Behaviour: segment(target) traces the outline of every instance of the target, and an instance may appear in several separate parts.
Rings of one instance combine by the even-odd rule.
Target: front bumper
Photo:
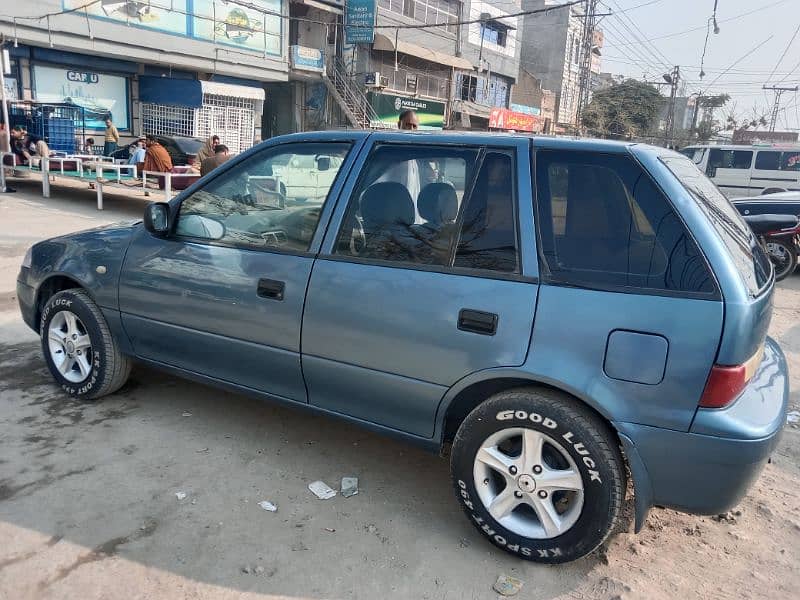
[[[758,370],[738,399],[725,409],[699,409],[689,432],[683,432],[630,423],[616,423],[633,474],[636,498],[636,530],[640,530],[650,506],[660,505],[695,514],[719,514],[737,504],[757,477],[778,443],[785,422],[789,396],[789,378],[785,358],[777,343],[767,337],[763,361]]]
[[[34,288],[26,283],[27,278],[23,272],[27,269],[22,269],[17,281],[16,292],[22,318],[29,327],[38,333],[38,325],[36,322],[36,312],[35,308],[36,292]]]

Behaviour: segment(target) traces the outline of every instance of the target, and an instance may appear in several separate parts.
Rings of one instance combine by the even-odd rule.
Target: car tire
[[[622,511],[626,486],[626,470],[617,438],[609,426],[584,405],[569,395],[547,388],[522,388],[498,393],[474,409],[460,425],[452,446],[451,471],[456,495],[472,524],[495,545],[523,559],[552,564],[567,562],[582,557],[598,548],[617,525]]]
[[[40,324],[40,334],[43,353],[50,372],[63,391],[70,396],[87,400],[96,399],[114,392],[124,385],[130,375],[131,359],[121,352],[99,307],[83,289],[69,289],[55,294],[44,304]]]
[[[780,281],[793,274],[797,266],[798,258],[792,239],[787,240],[776,238],[768,238],[766,241],[767,251],[775,270],[775,280]]]

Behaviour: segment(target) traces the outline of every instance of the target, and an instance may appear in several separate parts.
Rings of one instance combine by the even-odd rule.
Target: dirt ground
[[[492,547],[467,523],[452,494],[446,460],[343,423],[212,389],[143,368],[135,368],[131,381],[117,394],[93,405],[66,400],[52,384],[35,335],[19,320],[13,289],[18,266],[27,247],[37,239],[141,215],[143,199],[108,197],[105,212],[96,212],[90,190],[54,186],[52,199],[41,199],[33,182],[17,184],[21,193],[0,198],[0,599],[42,598],[95,599],[176,598],[345,599],[405,598],[439,600],[496,598],[491,585],[502,572],[525,582],[518,598],[610,599],[617,598],[778,598],[795,596],[800,586],[800,429],[788,425],[774,459],[741,505],[724,520],[653,509],[642,533],[621,532],[596,554],[566,566],[551,567],[525,563]],[[800,406],[800,272],[778,286],[771,332],[791,360],[793,411]],[[334,487],[347,475],[360,477],[359,495],[318,501],[305,487],[320,478]],[[278,505],[275,514],[258,507],[262,499]]]

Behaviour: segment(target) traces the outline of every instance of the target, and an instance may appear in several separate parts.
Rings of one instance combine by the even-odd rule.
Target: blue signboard
[[[536,116],[540,115],[540,110],[538,107],[534,107],[523,105],[511,103],[509,108],[513,111],[525,114]]]
[[[372,44],[374,41],[374,29],[376,9],[376,4],[375,0],[347,0],[345,24],[346,44]]]
[[[293,44],[290,48],[290,54],[292,67],[297,70],[320,72],[324,72],[324,59],[321,50],[313,48],[309,48]]]

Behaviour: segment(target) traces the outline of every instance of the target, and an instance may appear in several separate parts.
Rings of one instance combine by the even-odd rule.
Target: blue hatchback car
[[[779,347],[767,335],[772,309],[774,278],[770,263],[736,210],[686,156],[646,145],[508,136],[354,131],[288,135],[263,143],[211,173],[168,203],[148,204],[143,223],[121,224],[51,239],[34,245],[25,257],[17,285],[23,319],[41,336],[43,353],[52,375],[67,395],[90,400],[112,393],[126,382],[133,359],[226,389],[338,416],[449,454],[456,497],[469,519],[495,545],[528,560],[555,563],[576,559],[598,548],[619,521],[629,473],[632,478],[637,532],[654,504],[707,515],[724,511],[740,500],[774,449],[784,423],[788,397],[787,365]],[[295,162],[312,166],[290,187],[306,191],[286,197],[286,180]]]

